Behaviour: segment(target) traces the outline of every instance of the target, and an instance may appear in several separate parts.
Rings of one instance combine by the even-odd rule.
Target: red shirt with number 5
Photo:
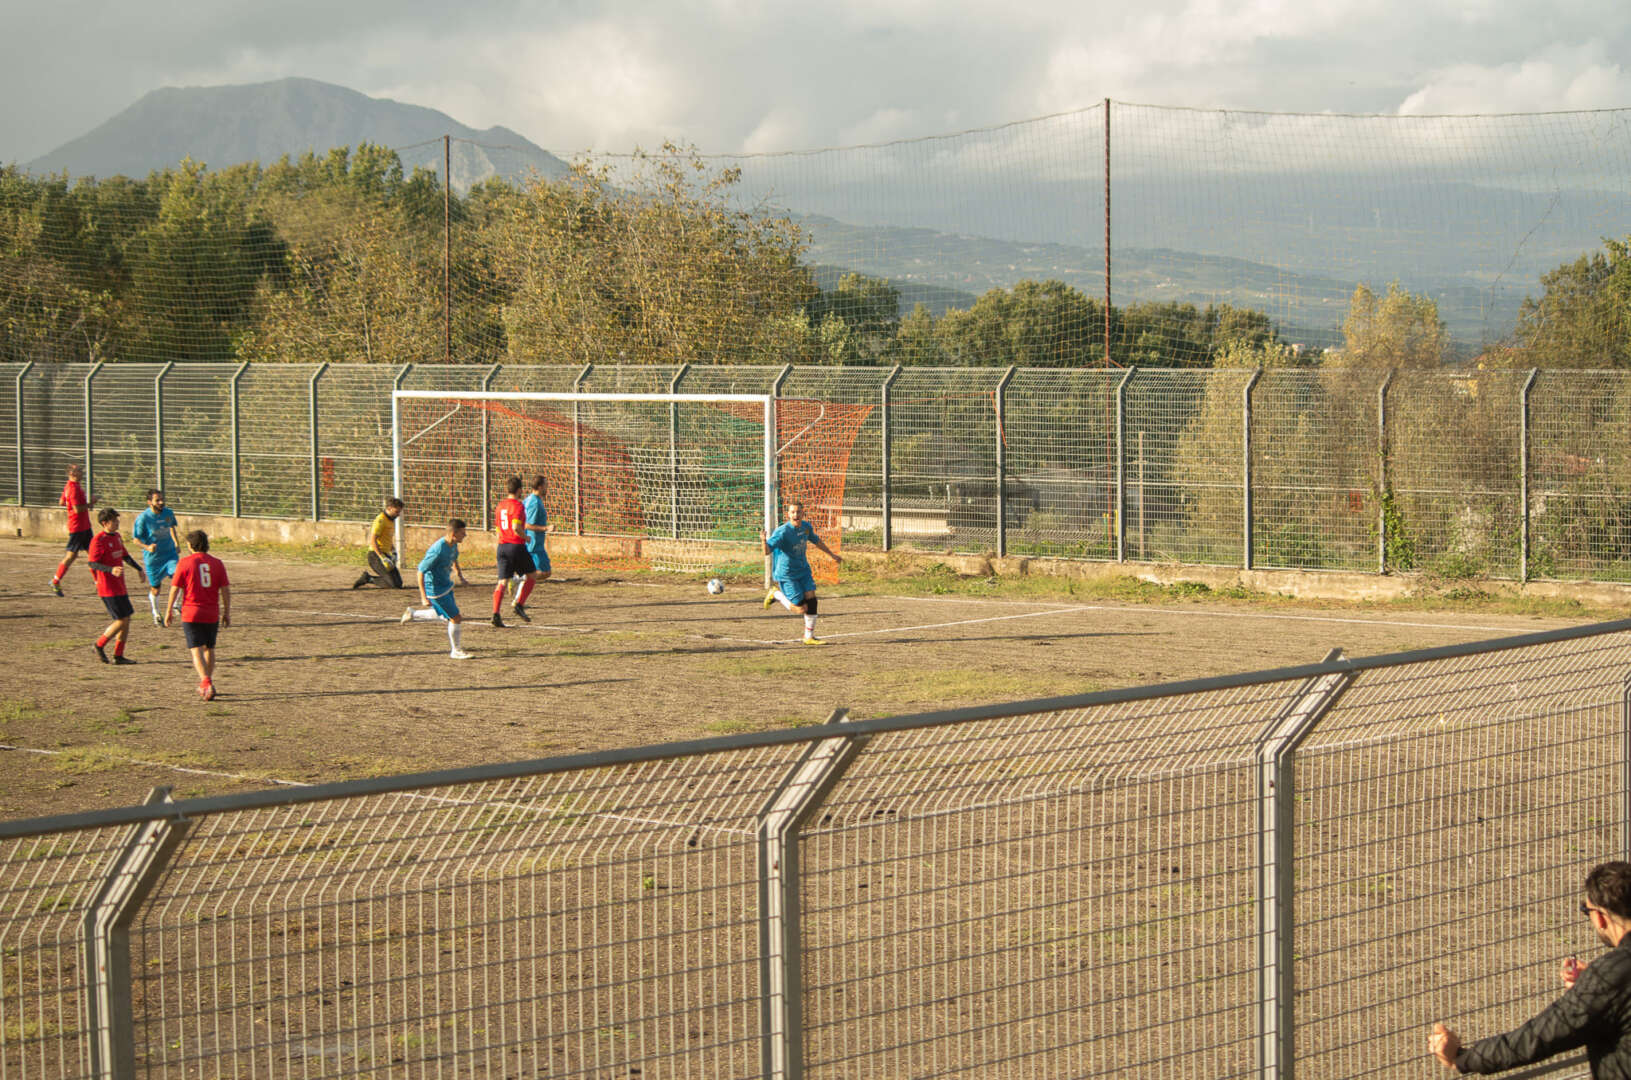
[[[507,497],[499,502],[495,509],[495,523],[498,535],[497,542],[501,544],[522,544],[526,543],[525,524],[526,518],[522,502],[514,497]]]
[[[229,584],[225,566],[219,559],[205,552],[194,552],[182,558],[178,564],[173,577],[174,585],[182,592],[183,600],[181,616],[184,622],[203,623],[216,623],[220,620],[219,590]]]

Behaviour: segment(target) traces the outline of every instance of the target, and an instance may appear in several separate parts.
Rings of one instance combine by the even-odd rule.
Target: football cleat
[[[103,664],[111,663],[107,655],[103,646],[99,644],[93,644],[93,648]]]
[[[409,607],[404,612],[400,619],[401,623],[406,624],[412,621],[413,615],[413,608]]]
[[[805,645],[825,645],[826,641],[811,636],[807,636],[802,639],[802,643]]]
[[[456,660],[466,660],[472,658],[472,654],[461,649],[455,649],[450,652],[449,657]]]
[[[764,609],[768,610],[773,606],[776,601],[775,589],[771,588],[767,593],[764,599],[763,604]]]
[[[491,625],[497,628],[504,628],[505,624],[498,613],[496,611],[492,616],[491,621]]]
[[[515,616],[524,622],[530,623],[530,618],[525,609],[524,605],[518,604],[512,606],[512,610]]]
[[[52,590],[55,596],[62,597],[65,595],[60,583],[56,579],[51,582]]]

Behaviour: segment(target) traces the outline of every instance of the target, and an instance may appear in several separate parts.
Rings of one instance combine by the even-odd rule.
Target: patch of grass
[[[30,641],[25,644],[25,648],[30,651],[69,651],[82,647],[84,642],[78,639],[53,639],[51,640]]]
[[[52,768],[73,777],[127,768],[137,761],[193,768],[219,768],[219,763],[214,759],[199,753],[145,750],[137,751],[118,744],[102,743],[67,748],[51,759]]]
[[[22,699],[0,701],[0,726],[10,723],[34,720],[41,718],[44,714],[40,707],[33,701]]]
[[[807,674],[815,664],[815,657],[808,648],[800,653],[768,650],[743,656],[723,657],[710,661],[707,666],[714,673],[726,675],[764,677]]]
[[[704,725],[704,730],[711,734],[724,735],[745,733],[787,728],[795,728],[823,724],[825,717],[815,718],[810,716],[793,714],[759,719],[737,718],[721,718],[710,721]]]
[[[903,705],[924,703],[940,707],[998,701],[1012,701],[1092,692],[1105,688],[1102,683],[1092,680],[1060,676],[1012,675],[958,667],[943,669],[892,670],[874,673],[868,679],[869,705]]]
[[[324,768],[323,779],[359,779],[398,775],[421,771],[427,767],[418,762],[403,758],[354,756],[331,759]]]
[[[119,712],[110,717],[91,720],[88,725],[91,730],[104,735],[123,736],[142,733],[143,728],[138,719],[138,714],[149,710],[148,708],[134,707],[127,707],[120,708]]]
[[[211,554],[276,558],[305,564],[354,567],[361,565],[364,549],[361,543],[362,529],[359,525],[357,543],[348,543],[319,538],[309,543],[287,543],[259,540],[253,541],[224,537],[211,537]]]

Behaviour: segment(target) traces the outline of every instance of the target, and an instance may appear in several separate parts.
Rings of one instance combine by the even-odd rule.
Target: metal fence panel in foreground
[[[1183,1077],[1436,1075],[1422,1048],[1427,1024],[1446,1017],[1474,1037],[1512,1027],[1555,996],[1558,960],[1595,947],[1574,906],[1587,867],[1627,855],[1627,679],[1631,672],[1631,621],[1418,652],[1042,701],[763,733],[525,763],[253,793],[0,824],[0,1077],[253,1076],[1013,1077],[1154,1075]]]

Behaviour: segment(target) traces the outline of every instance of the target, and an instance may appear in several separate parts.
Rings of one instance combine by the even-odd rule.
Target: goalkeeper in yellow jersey
[[[386,499],[383,511],[376,517],[368,533],[367,568],[352,585],[353,590],[372,585],[399,589],[403,587],[403,581],[398,567],[399,557],[395,549],[395,535],[396,523],[404,507],[404,501],[393,496]]]

